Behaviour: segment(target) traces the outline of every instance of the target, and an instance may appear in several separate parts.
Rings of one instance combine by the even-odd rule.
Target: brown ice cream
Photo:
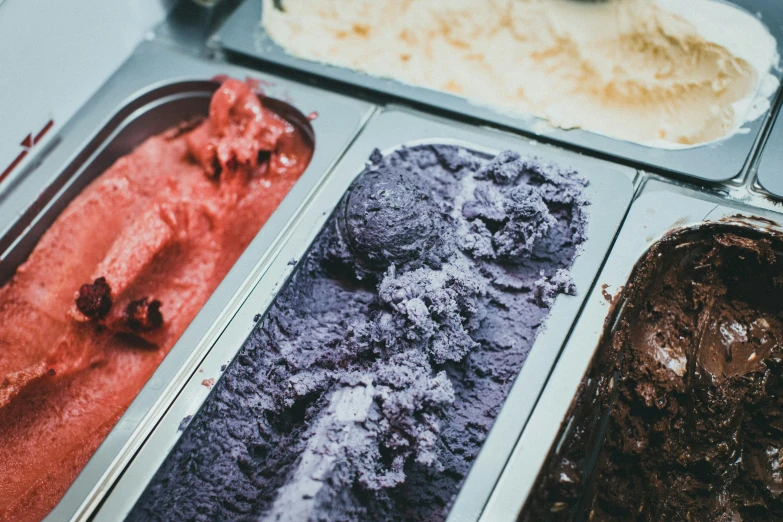
[[[303,131],[262,105],[252,86],[229,78],[213,95],[208,120],[186,124],[148,139],[91,183],[60,215],[10,281],[0,291],[0,520],[38,520],[51,510],[234,263],[308,165],[313,145]]]
[[[674,232],[653,246],[636,267],[609,323],[617,326],[605,334],[572,413],[573,421],[559,454],[550,455],[520,519],[526,521],[557,520],[621,521],[770,521],[783,519],[783,333],[783,237],[736,224],[712,224]]]

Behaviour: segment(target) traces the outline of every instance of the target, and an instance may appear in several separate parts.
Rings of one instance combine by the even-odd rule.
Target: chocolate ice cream
[[[406,147],[384,157],[376,150],[363,173],[357,178],[287,283],[216,386],[129,516],[129,520],[442,520],[478,452],[558,293],[575,291],[568,270],[585,233],[585,181],[576,174],[505,151],[493,158],[457,146]]]
[[[617,326],[605,333],[581,393],[572,410],[573,421],[560,452],[549,456],[520,520],[661,521],[770,521],[783,519],[783,345],[783,236],[736,224],[716,223],[675,231],[656,243],[637,265],[607,324]]]

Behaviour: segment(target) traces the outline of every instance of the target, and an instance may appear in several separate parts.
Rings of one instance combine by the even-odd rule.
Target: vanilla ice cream
[[[569,0],[417,0],[382,2],[374,0],[283,0],[281,11],[274,0],[264,0],[263,25],[268,34],[294,56],[344,67],[462,96],[473,102],[524,117],[542,117],[555,127],[582,129],[649,146],[675,148],[699,145],[729,136],[765,112],[779,81],[769,72],[778,63],[776,40],[759,20],[745,11],[716,0],[610,0],[592,2]]]

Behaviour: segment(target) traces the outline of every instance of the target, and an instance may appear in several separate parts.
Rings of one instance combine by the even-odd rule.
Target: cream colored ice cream
[[[264,0],[263,24],[269,35],[292,55],[357,70],[459,95],[473,102],[517,114],[544,118],[557,128],[579,128],[646,145],[670,148],[698,145],[729,136],[766,111],[778,81],[768,72],[778,61],[775,40],[759,20],[738,8],[713,0],[608,0],[596,2],[569,0],[282,0],[284,11],[274,7],[274,0]]]

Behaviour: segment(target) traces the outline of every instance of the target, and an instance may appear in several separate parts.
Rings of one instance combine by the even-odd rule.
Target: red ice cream
[[[181,126],[150,138],[92,182],[60,215],[10,281],[0,291],[0,520],[39,520],[52,509],[234,263],[303,172],[312,156],[312,142],[300,129],[263,106],[249,84],[229,79],[213,95],[208,120]]]

